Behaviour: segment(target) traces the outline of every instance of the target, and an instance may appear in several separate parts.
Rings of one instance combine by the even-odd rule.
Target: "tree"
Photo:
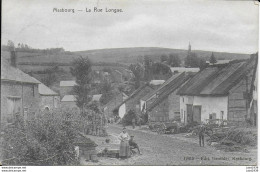
[[[207,66],[206,61],[202,59],[200,59],[200,62],[199,66],[200,70],[202,70],[206,68]]]
[[[102,95],[100,99],[101,104],[105,105],[106,104],[111,100],[113,96],[111,83],[107,80],[104,80],[101,86],[101,91]]]
[[[76,78],[76,82],[77,84],[78,85],[74,86],[73,91],[76,95],[77,102],[76,103],[77,105],[82,111],[84,114],[84,105],[85,105],[91,100],[90,93],[92,77],[91,72],[92,74],[92,69],[91,67],[92,65],[89,59],[81,57],[76,59],[72,62],[71,74]]]
[[[7,44],[9,51],[13,51],[15,47],[14,44],[14,42],[10,40],[8,40]]]
[[[212,54],[210,58],[210,62],[211,64],[215,64],[217,61],[212,51]]]
[[[151,79],[152,65],[153,62],[152,61],[150,56],[146,55],[144,57],[144,79],[148,81]]]
[[[180,67],[181,63],[181,59],[180,61],[178,54],[170,54],[168,59],[167,62],[171,67]]]
[[[129,67],[129,69],[133,72],[134,78],[133,78],[135,85],[135,89],[137,89],[140,85],[141,79],[142,79],[144,75],[144,71],[143,67],[138,64],[131,64]]]
[[[166,54],[162,54],[160,58],[161,62],[167,61],[168,60],[168,56]]]
[[[188,67],[199,67],[200,61],[200,57],[199,59],[195,53],[191,53],[189,54],[188,54],[185,60],[185,66]]]

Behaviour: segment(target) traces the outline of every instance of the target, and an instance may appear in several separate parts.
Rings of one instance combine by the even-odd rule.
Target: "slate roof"
[[[61,102],[76,102],[76,97],[73,95],[66,95],[62,98]]]
[[[195,75],[191,73],[187,73],[183,72],[183,73],[177,75],[173,75],[170,79],[166,81],[168,83],[164,84],[163,85],[163,86],[154,91],[151,95],[150,93],[150,97],[146,97],[147,101],[148,100],[152,97],[156,96],[155,100],[147,107],[147,111],[150,111],[159,104],[173,92],[178,89],[186,82]]]
[[[55,92],[48,87],[41,83],[41,85],[40,83],[38,88],[39,92],[40,95],[51,96],[58,96],[58,93]]]
[[[235,62],[231,62],[228,64],[224,66],[215,66],[209,67],[199,72],[178,91],[178,94],[182,95],[201,96],[221,96],[228,95],[229,90],[234,86],[251,70],[255,68],[256,64],[256,63],[255,59],[250,59],[246,61]]]
[[[7,59],[1,57],[1,80],[8,81],[12,81],[24,83],[39,84],[40,84],[40,82],[34,78],[27,74],[23,72],[19,69],[15,67],[11,66]]]
[[[60,81],[60,86],[63,87],[71,87],[77,85],[76,81],[72,80],[70,81]]]

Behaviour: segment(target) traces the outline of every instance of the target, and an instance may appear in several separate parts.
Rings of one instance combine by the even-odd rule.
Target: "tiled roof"
[[[7,59],[1,57],[1,80],[9,81],[13,81],[18,82],[25,83],[40,84],[40,82],[34,78],[27,74],[23,72],[19,69],[15,67],[11,66]]]
[[[40,83],[38,88],[39,92],[40,95],[52,96],[56,96],[59,94],[55,92],[48,87],[41,83],[41,85]]]
[[[251,60],[230,63],[225,66],[215,66],[209,67],[198,73],[188,82],[178,91],[178,94],[183,95],[194,95],[207,96],[211,95],[218,96],[227,95],[230,89],[244,77],[247,73],[249,71],[255,68],[256,63],[255,59],[249,59]]]
[[[77,85],[76,81],[72,80],[70,81],[60,81],[60,86],[63,87],[71,87]]]

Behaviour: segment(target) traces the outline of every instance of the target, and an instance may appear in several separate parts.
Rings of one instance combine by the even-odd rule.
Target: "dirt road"
[[[200,147],[196,139],[186,139],[177,135],[159,135],[155,133],[147,132],[136,130],[127,129],[127,131],[130,135],[134,135],[136,141],[141,149],[142,155],[135,155],[130,158],[126,160],[121,160],[110,158],[101,158],[98,163],[85,163],[82,165],[255,165],[257,161],[257,154],[256,150],[252,150],[248,153],[232,152],[226,152],[215,150],[213,147],[205,145],[205,147]],[[122,131],[122,127],[113,125],[109,125],[107,130],[110,135],[111,140],[116,140],[111,143],[115,148],[119,148],[119,142],[115,137]],[[106,138],[98,138],[103,140]],[[90,138],[95,140],[95,137]]]

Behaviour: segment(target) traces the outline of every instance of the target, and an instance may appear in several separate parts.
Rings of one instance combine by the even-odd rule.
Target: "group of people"
[[[133,149],[137,149],[140,155],[141,153],[138,145],[134,140],[134,136],[131,136],[131,138],[127,132],[126,133],[126,128],[124,127],[122,132],[120,133],[119,137],[120,143],[120,147],[119,156],[121,159],[125,159],[130,157],[132,153]],[[204,147],[204,138],[205,132],[206,130],[205,125],[201,124],[198,129],[199,129],[198,136],[199,134],[199,145]]]
[[[126,128],[124,127],[122,132],[121,132],[119,136],[119,140],[121,141],[120,143],[120,147],[119,156],[121,159],[125,159],[130,157],[132,153],[133,150],[136,149],[137,149],[140,155],[141,155],[141,153],[138,145],[134,140],[134,136],[131,136],[131,138],[127,132],[126,133]]]

